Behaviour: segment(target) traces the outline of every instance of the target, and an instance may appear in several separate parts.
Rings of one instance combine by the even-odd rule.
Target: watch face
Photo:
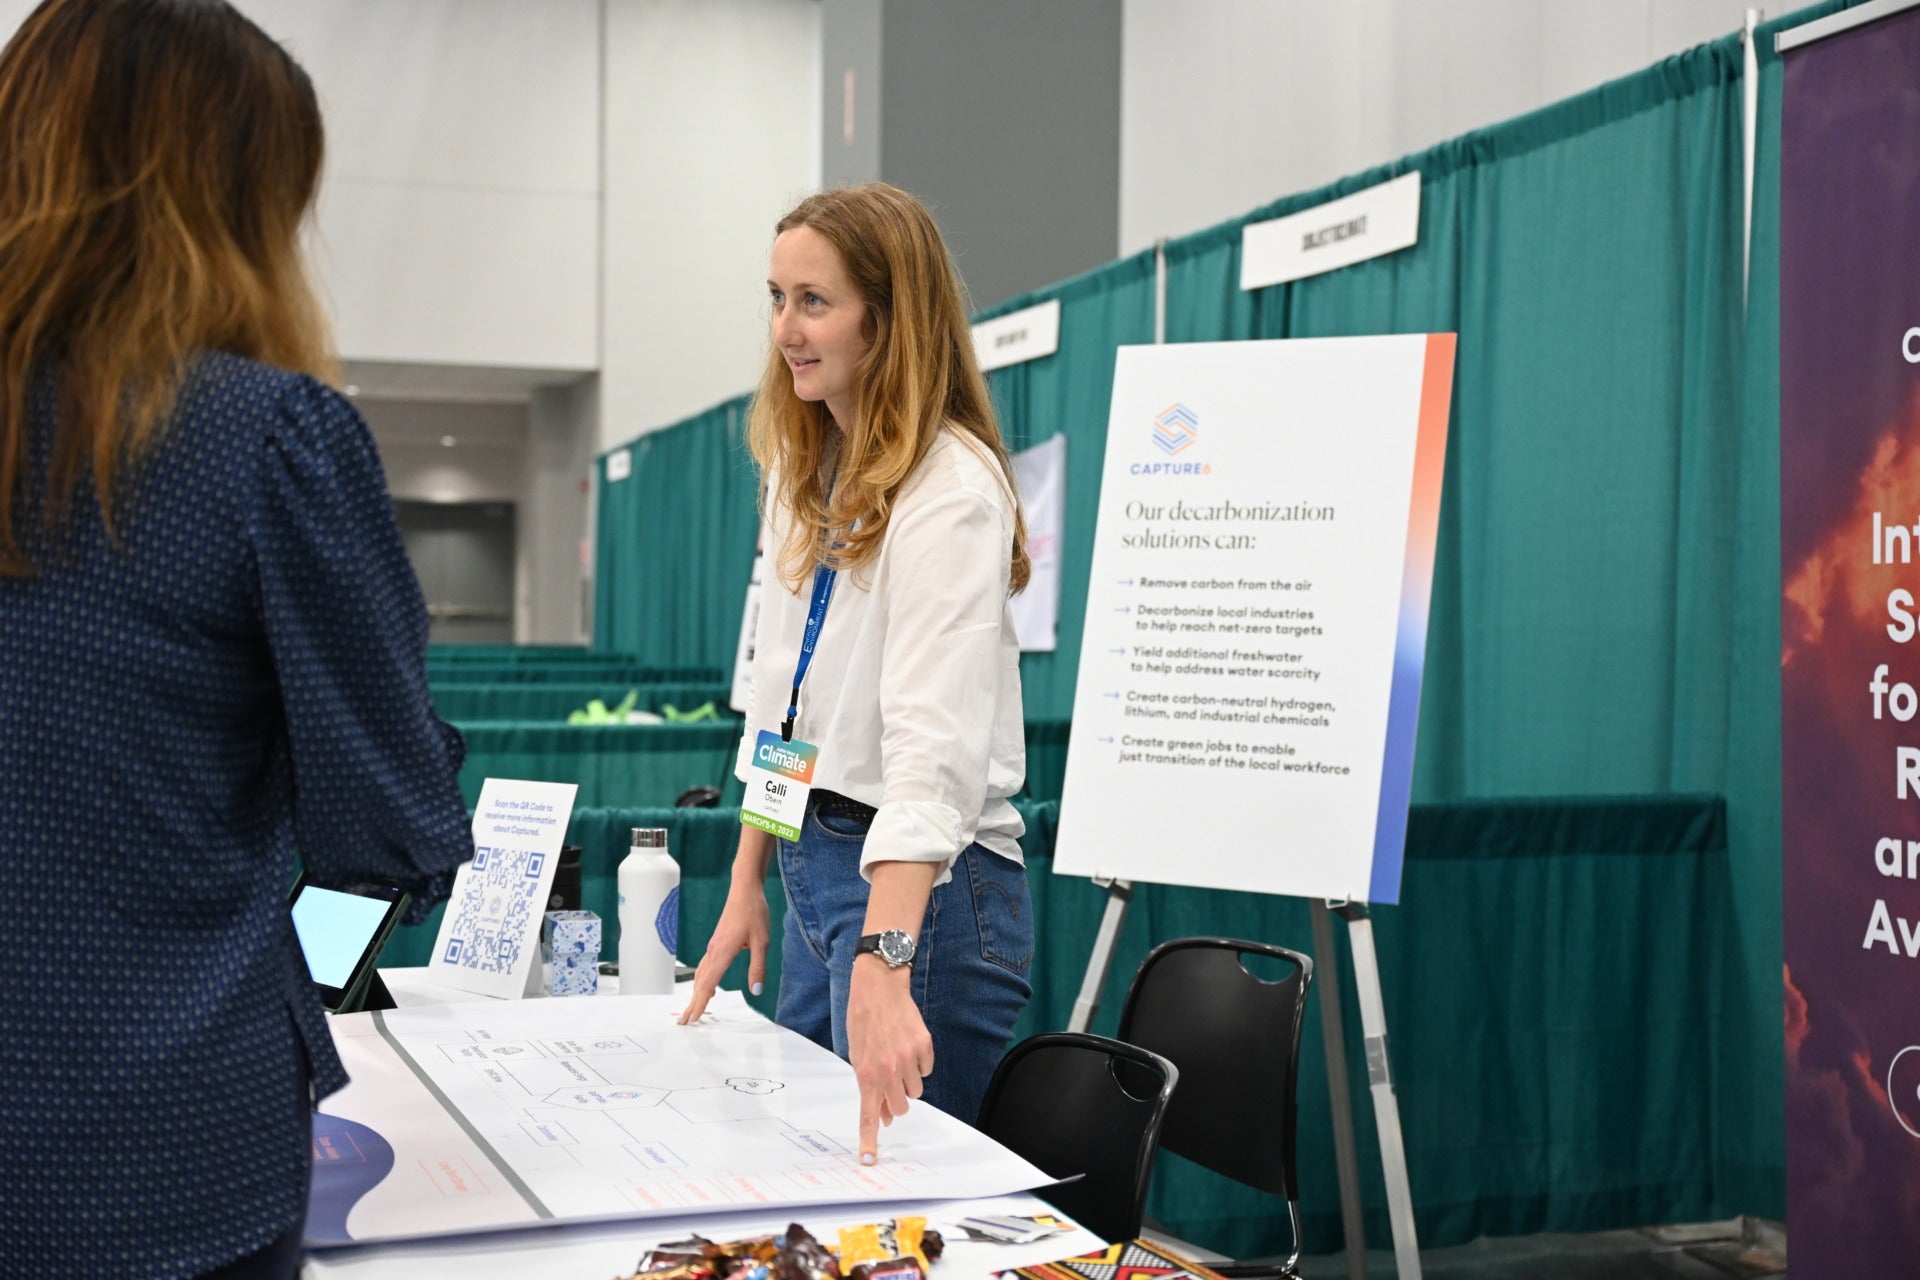
[[[910,963],[915,955],[915,943],[911,936],[900,930],[888,930],[881,933],[878,940],[878,951],[882,958],[892,967]]]

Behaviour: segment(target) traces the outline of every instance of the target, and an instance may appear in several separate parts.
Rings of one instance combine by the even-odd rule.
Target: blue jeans
[[[1024,868],[975,844],[959,854],[949,882],[934,889],[919,932],[910,986],[934,1045],[934,1069],[924,1082],[923,1100],[969,1124],[975,1121],[989,1081],[1012,1036],[1014,1024],[1032,995],[1028,978],[1034,947],[1032,908]],[[837,811],[820,812],[817,799],[809,804],[798,842],[779,841],[779,862],[788,904],[783,926],[782,967],[776,1022],[847,1058],[846,1017],[851,969],[865,917],[869,889],[859,870],[867,823]]]

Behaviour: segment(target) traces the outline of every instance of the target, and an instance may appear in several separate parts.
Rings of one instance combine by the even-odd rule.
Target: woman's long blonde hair
[[[777,491],[765,495],[791,515],[786,539],[775,560],[782,581],[795,590],[818,563],[854,570],[872,561],[882,544],[899,491],[926,456],[943,426],[950,424],[978,440],[995,458],[1015,515],[1010,567],[1012,591],[1021,591],[1030,577],[1025,528],[1006,450],[973,349],[964,291],[933,218],[916,198],[888,184],[874,183],[813,194],[778,222],[775,235],[806,225],[831,243],[861,294],[865,310],[864,334],[872,345],[856,368],[851,422],[833,427],[824,403],[803,401],[794,392],[790,368],[779,350],[771,349],[749,419],[748,445],[764,476],[774,477]],[[837,481],[826,472],[830,454],[837,465]]]
[[[35,572],[14,522],[27,471],[27,399],[32,379],[51,371],[59,406],[44,506],[49,530],[61,523],[76,488],[89,474],[110,534],[117,488],[155,441],[195,354],[217,349],[330,378],[336,369],[328,327],[307,278],[298,233],[316,193],[324,149],[320,112],[310,79],[283,49],[223,0],[43,0],[0,54],[0,577]]]

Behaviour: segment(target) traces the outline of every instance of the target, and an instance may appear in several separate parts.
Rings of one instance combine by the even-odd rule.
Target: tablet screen
[[[307,884],[292,905],[293,922],[313,980],[324,987],[341,988],[348,983],[356,966],[393,905],[389,900],[328,889]]]

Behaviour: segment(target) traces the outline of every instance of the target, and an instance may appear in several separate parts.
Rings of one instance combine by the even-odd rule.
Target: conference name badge
[[[741,822],[787,840],[798,840],[819,749],[801,741],[784,741],[779,733],[763,729],[758,735],[752,762],[752,776],[742,803]]]

